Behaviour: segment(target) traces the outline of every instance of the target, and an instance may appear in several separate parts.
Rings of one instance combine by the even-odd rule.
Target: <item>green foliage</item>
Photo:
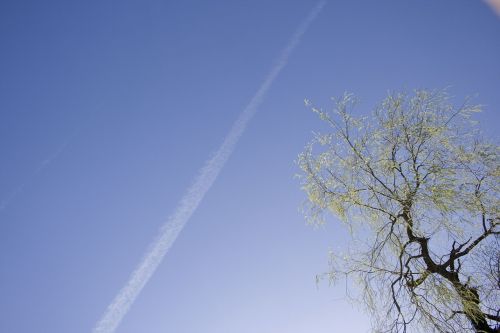
[[[359,298],[373,314],[376,330],[388,332],[403,332],[410,328],[417,331],[460,332],[467,330],[494,332],[493,326],[498,320],[500,288],[500,271],[483,269],[479,274],[480,260],[478,256],[499,256],[498,236],[499,214],[499,147],[482,139],[471,116],[480,110],[480,106],[467,103],[454,108],[445,91],[416,90],[413,95],[398,93],[391,94],[376,107],[370,117],[357,117],[352,113],[357,101],[351,93],[334,100],[335,106],[332,111],[325,111],[305,102],[329,127],[328,133],[317,133],[312,141],[299,156],[298,163],[301,169],[301,184],[308,197],[307,220],[314,224],[324,223],[325,213],[330,211],[352,230],[362,234],[364,247],[357,244],[348,249],[349,257],[332,259],[335,264],[328,276],[344,275],[361,282]]]

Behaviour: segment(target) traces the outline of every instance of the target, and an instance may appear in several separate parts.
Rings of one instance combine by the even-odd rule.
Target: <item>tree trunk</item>
[[[499,330],[490,327],[486,319],[486,315],[482,312],[479,306],[480,303],[479,296],[475,288],[469,287],[464,285],[459,281],[457,276],[455,281],[451,281],[454,287],[461,299],[461,302],[464,309],[468,308],[472,308],[470,312],[465,312],[465,315],[471,323],[475,331],[479,333],[498,333]]]

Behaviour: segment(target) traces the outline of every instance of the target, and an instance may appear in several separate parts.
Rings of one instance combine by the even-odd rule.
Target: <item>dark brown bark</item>
[[[500,333],[500,327],[492,328],[488,323],[487,319],[488,315],[481,310],[480,305],[480,299],[477,290],[473,287],[461,282],[457,271],[453,270],[447,270],[448,267],[454,268],[454,261],[457,257],[452,249],[449,260],[443,264],[437,264],[430,255],[428,245],[429,238],[416,236],[413,231],[413,223],[410,213],[410,209],[406,207],[401,215],[406,224],[406,231],[410,242],[414,242],[420,245],[420,254],[426,265],[426,269],[432,274],[438,274],[450,282],[459,296],[464,310],[468,308],[472,310],[462,312],[467,318],[477,333]],[[470,251],[471,246],[466,251]],[[481,240],[486,237],[485,235]]]

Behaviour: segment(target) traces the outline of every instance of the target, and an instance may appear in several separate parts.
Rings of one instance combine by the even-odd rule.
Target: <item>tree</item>
[[[299,156],[298,163],[302,171],[300,176],[303,190],[308,194],[306,216],[311,223],[323,224],[326,212],[333,212],[350,230],[351,238],[345,254],[332,253],[331,271],[327,274],[335,281],[341,277],[361,284],[353,298],[362,302],[372,315],[374,328],[379,332],[500,332],[500,282],[499,147],[484,140],[470,116],[482,108],[467,101],[459,107],[453,107],[446,91],[417,90],[414,94],[392,93],[376,108],[370,117],[359,117],[352,113],[357,100],[350,93],[336,100],[333,111],[325,111],[305,102],[328,126],[327,134],[316,134],[313,140]]]

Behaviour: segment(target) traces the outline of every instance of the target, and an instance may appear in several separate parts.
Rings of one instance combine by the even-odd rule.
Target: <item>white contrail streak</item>
[[[308,27],[314,20],[327,2],[322,0],[310,12],[294,34],[288,44],[282,52],[276,63],[255,94],[233,125],[222,144],[213,157],[209,159],[201,169],[193,184],[188,189],[175,211],[161,228],[157,237],[151,244],[145,255],[130,277],[127,283],[108,307],[100,321],[95,326],[93,333],[110,333],[114,332],[141,291],[153,274],[187,222],[213,184],[224,165],[232,153],[250,120],[255,114],[265,95],[280,72],[286,65],[293,49],[297,46]]]

